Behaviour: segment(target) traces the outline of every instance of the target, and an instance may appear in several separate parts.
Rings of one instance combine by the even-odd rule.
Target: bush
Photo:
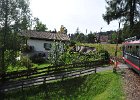
[[[100,50],[99,53],[101,57],[102,60],[103,58],[103,60],[108,62],[109,60],[110,62],[110,55],[107,50]]]
[[[22,56],[21,59],[20,61],[19,59],[19,64],[20,66],[24,66],[29,69],[33,66],[33,64],[31,60],[27,57],[26,56]]]
[[[75,46],[76,44],[76,42],[72,41],[71,40],[69,46]]]
[[[22,52],[24,52],[28,53],[34,51],[34,47],[32,46],[26,45],[22,45],[21,50],[22,48]]]
[[[40,64],[45,62],[46,61],[45,56],[45,54],[41,53],[37,54],[35,54],[30,58],[34,64],[35,63]]]

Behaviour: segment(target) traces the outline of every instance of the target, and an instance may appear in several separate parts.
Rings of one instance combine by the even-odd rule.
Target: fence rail
[[[85,74],[96,73],[96,67],[102,65],[106,63],[105,61],[101,60],[99,61],[92,61],[77,63],[63,65],[51,66],[46,67],[42,68],[37,68],[29,70],[26,70],[19,72],[6,73],[4,76],[5,80],[6,81],[2,82],[2,77],[0,77],[0,82],[1,80],[0,87],[0,91],[7,91],[20,88],[23,89],[23,88],[35,85],[43,84],[45,83],[52,82],[54,80],[63,80],[67,78],[74,77],[78,77]]]

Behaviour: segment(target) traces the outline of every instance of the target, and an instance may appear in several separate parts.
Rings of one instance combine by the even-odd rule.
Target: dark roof
[[[68,35],[66,34],[57,33],[45,32],[29,31],[24,31],[22,32],[18,35],[28,37],[32,39],[36,39],[45,40],[50,40],[63,41],[69,41],[70,39]]]

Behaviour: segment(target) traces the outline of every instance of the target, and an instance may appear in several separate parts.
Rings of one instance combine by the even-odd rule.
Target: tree
[[[37,31],[44,31],[44,33],[47,29],[46,25],[42,23],[39,19],[40,18],[34,18],[35,22],[36,25],[35,25],[34,29]]]
[[[77,41],[83,43],[85,43],[87,39],[87,37],[82,33],[80,33],[77,37]]]
[[[90,43],[95,43],[96,42],[95,39],[96,41],[95,33],[94,35],[91,31],[87,36],[87,42]]]
[[[121,19],[121,21],[130,25],[130,29],[132,29],[134,25],[135,21],[137,21],[139,17],[139,13],[140,14],[138,10],[139,6],[140,8],[139,0],[106,0],[107,5],[105,14],[103,14],[103,18],[108,24],[113,20]]]
[[[65,27],[62,25],[61,24],[60,31],[57,33],[67,34],[67,30],[66,27]]]
[[[79,28],[78,26],[75,33],[78,34],[80,33]]]
[[[80,33],[79,28],[77,28],[75,33],[73,35],[72,33],[70,37],[71,41],[84,43],[87,42],[87,36],[81,32]]]
[[[2,74],[4,74],[8,65],[11,64],[13,64],[15,61],[15,57],[17,56],[17,52],[20,48],[20,42],[21,42],[20,38],[19,38],[17,33],[24,29],[27,29],[28,27],[26,22],[26,24],[24,23],[23,25],[24,20],[26,19],[27,23],[30,18],[30,17],[29,0],[0,0],[0,28],[1,26],[0,31],[0,70]]]

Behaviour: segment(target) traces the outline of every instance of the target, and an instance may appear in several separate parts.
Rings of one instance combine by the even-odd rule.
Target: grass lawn
[[[98,44],[84,43],[80,43],[76,45],[81,45],[85,46],[94,47],[98,50],[96,51],[99,51],[103,49],[107,50],[111,56],[114,56],[115,54],[116,48],[116,44]],[[122,56],[121,48],[119,48],[123,45],[119,44],[118,47],[118,49],[117,56],[120,57]]]
[[[105,71],[107,72],[102,72],[95,74],[85,76],[77,78],[71,79],[66,80],[62,82],[63,81],[54,82],[56,83],[51,83],[43,85],[31,87],[26,89],[24,89],[23,93],[21,90],[13,91],[6,93],[4,97],[1,94],[0,99],[1,100],[3,99],[8,100],[123,100],[125,99],[124,96],[122,88],[122,80],[120,75],[119,74],[115,74],[110,71]]]
[[[14,66],[16,67],[12,66],[8,66],[7,72],[19,71],[23,70],[27,70],[28,69],[24,66]],[[43,68],[49,66],[51,64],[46,63],[42,63],[44,64],[33,64],[33,67],[31,68]]]

